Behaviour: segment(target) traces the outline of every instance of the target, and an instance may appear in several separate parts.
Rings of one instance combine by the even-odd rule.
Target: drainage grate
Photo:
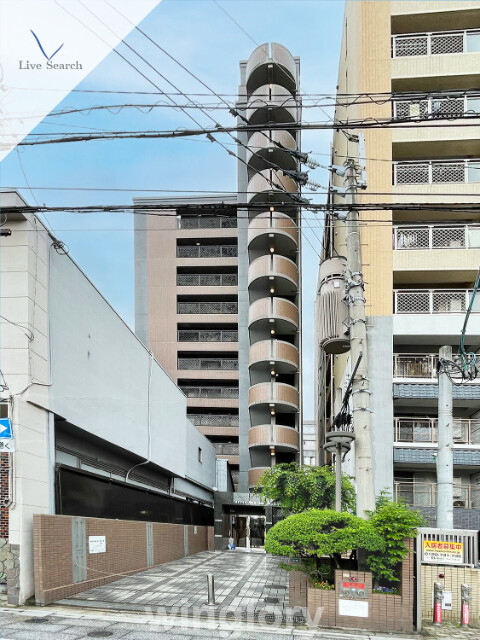
[[[95,630],[97,631],[92,631],[87,634],[88,637],[100,638],[105,637],[109,637],[113,635],[113,632],[104,630]]]
[[[50,620],[50,619],[46,617],[37,617],[35,618],[31,618],[26,620],[25,622],[29,623],[38,624],[43,624],[51,621]]]
[[[287,585],[271,583],[273,584],[265,584],[266,588],[273,589],[284,589],[288,588],[285,586]]]
[[[266,604],[274,604],[279,603],[279,599],[276,597],[266,597],[265,596],[264,601]]]

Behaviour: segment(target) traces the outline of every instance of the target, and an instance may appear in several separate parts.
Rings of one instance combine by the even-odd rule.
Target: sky
[[[335,93],[344,6],[344,0],[195,0],[164,0],[138,25],[156,42],[218,93],[234,95],[239,85],[239,61],[247,59],[258,43],[279,42],[301,59],[301,88],[304,93]],[[95,141],[15,148],[0,164],[0,187],[16,187],[28,203],[55,206],[97,204],[130,204],[135,196],[164,195],[173,196],[185,191],[236,191],[236,161],[219,146],[200,136],[192,139]],[[130,326],[134,329],[134,286],[133,217],[129,214],[83,214],[49,213],[47,219],[56,236],[67,244],[70,254],[105,297]],[[208,93],[205,89],[135,29],[115,49],[139,68],[139,73],[113,50],[54,110],[130,103],[141,104],[170,104],[162,95],[135,95],[97,92],[114,91],[156,92],[173,90],[164,77],[185,93]],[[171,107],[160,106],[153,108],[116,109],[46,117],[33,132],[87,132],[97,130],[167,130],[194,125],[184,113]],[[303,229],[303,350],[304,419],[313,419],[313,313],[322,229],[322,214],[306,211]],[[330,152],[331,131],[311,131],[302,135],[302,150],[310,152],[319,163],[327,164]],[[324,120],[332,114],[331,109],[308,108],[304,110],[304,121]],[[310,173],[312,179],[323,185],[328,184],[328,171],[319,168]],[[224,125],[234,124],[233,119],[226,111],[213,111],[212,116]],[[205,126],[212,124],[205,114],[192,110],[191,114]],[[196,98],[204,102],[216,102],[214,95]],[[322,202],[323,194],[314,196],[314,202]],[[224,134],[221,142],[232,143],[231,139]],[[151,66],[137,56],[132,49],[138,52]]]

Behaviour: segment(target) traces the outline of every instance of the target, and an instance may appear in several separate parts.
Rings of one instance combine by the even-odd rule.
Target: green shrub
[[[418,533],[418,527],[426,526],[427,522],[420,512],[410,510],[403,501],[396,502],[391,499],[383,492],[377,501],[376,510],[370,514],[370,523],[385,542],[385,550],[378,554],[369,554],[366,559],[366,563],[376,581],[398,582],[399,566],[403,559],[409,551],[405,543],[405,539],[416,537]]]
[[[305,559],[314,558],[317,562],[324,556],[330,556],[335,562],[336,566],[340,568],[340,555],[359,548],[369,551],[382,551],[385,546],[382,539],[370,522],[346,512],[339,512],[328,510],[311,509],[304,512],[292,515],[274,525],[267,533],[265,543],[266,552],[276,555],[280,555]]]

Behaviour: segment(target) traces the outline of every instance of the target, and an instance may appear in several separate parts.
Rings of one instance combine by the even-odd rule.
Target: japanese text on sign
[[[463,543],[457,542],[442,542],[427,540],[423,540],[423,561],[426,562],[442,564],[463,564]]]

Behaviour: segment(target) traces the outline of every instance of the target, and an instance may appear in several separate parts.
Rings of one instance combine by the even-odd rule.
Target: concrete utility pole
[[[346,285],[350,314],[350,333],[351,347],[350,356],[352,364],[357,361],[361,352],[363,353],[353,381],[352,401],[353,407],[353,421],[355,436],[355,457],[357,492],[357,515],[365,518],[365,512],[375,510],[375,497],[373,473],[373,440],[372,435],[368,367],[367,336],[360,238],[359,213],[353,209],[348,212],[346,221],[347,271]],[[350,158],[345,164],[346,170],[344,183],[346,188],[345,203],[350,206],[356,204],[357,182],[357,173],[355,161]]]
[[[437,483],[437,528],[448,529],[454,529],[453,518],[453,427],[452,404],[452,383],[449,377],[441,365],[442,360],[452,362],[452,346],[442,346],[439,351],[440,366],[438,377],[438,451],[436,461]]]

